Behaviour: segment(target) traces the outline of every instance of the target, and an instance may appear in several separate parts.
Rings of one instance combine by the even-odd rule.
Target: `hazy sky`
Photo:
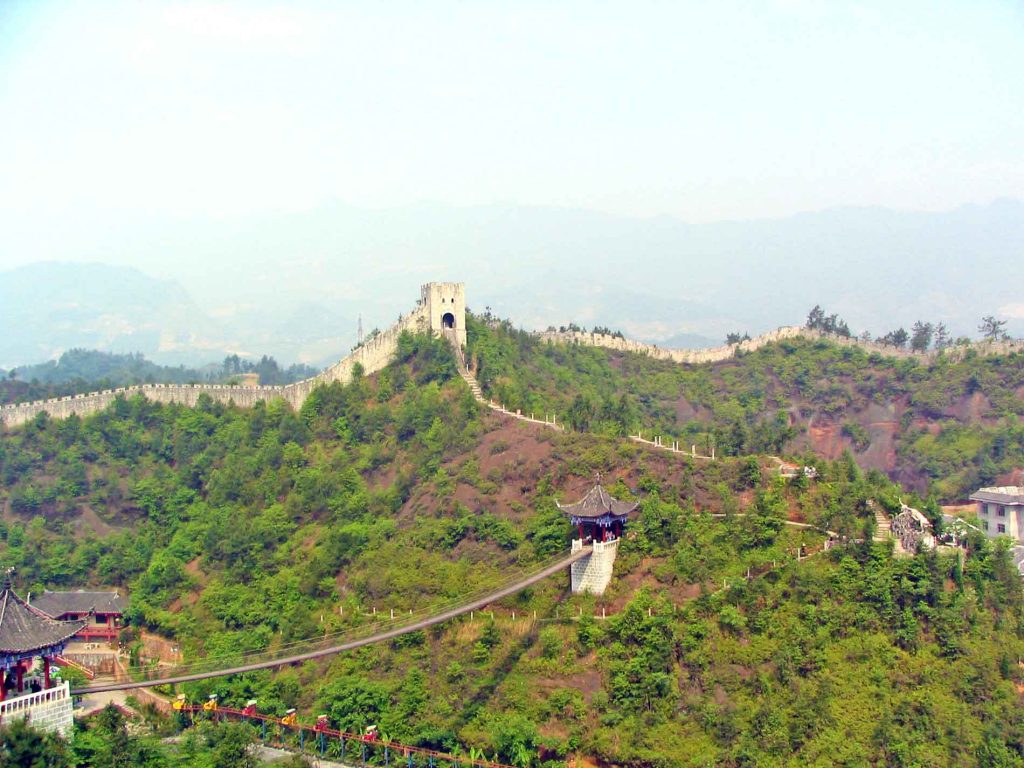
[[[503,203],[578,207],[631,215],[669,215],[692,221],[778,216],[842,204],[938,210],[1005,196],[1024,197],[1024,4],[1016,0],[910,1],[594,2],[256,2],[222,3],[56,2],[0,1],[0,233],[0,269],[32,260],[32,232],[101,233],[150,219],[252,216],[335,201],[381,208],[424,201],[461,205]],[[66,258],[81,257],[68,241]]]

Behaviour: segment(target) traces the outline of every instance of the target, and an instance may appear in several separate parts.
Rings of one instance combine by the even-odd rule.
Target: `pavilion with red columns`
[[[629,515],[637,509],[639,502],[631,502],[621,501],[611,496],[602,486],[598,474],[597,481],[590,491],[579,501],[564,505],[556,501],[557,508],[569,516],[572,525],[577,527],[579,538],[583,543],[606,542],[616,540],[622,536]]]
[[[6,574],[0,594],[0,685],[0,701],[4,700],[9,692],[19,695],[24,693],[24,677],[35,658],[41,658],[43,670],[43,689],[51,688],[50,665],[53,658],[62,654],[69,640],[87,624],[88,620],[58,621],[29,605],[14,592],[10,580],[11,568]]]

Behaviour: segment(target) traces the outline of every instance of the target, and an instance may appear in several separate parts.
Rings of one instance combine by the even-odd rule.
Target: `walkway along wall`
[[[444,315],[451,315],[454,319],[454,330],[460,342],[465,343],[465,306],[464,283],[430,283],[421,287],[421,297],[414,310],[386,330],[367,341],[339,362],[312,378],[289,385],[251,387],[209,384],[180,385],[150,384],[127,387],[28,403],[7,405],[0,408],[0,424],[11,428],[30,421],[43,411],[53,418],[65,418],[72,415],[84,416],[99,412],[111,405],[117,397],[140,394],[155,402],[195,406],[203,394],[216,402],[233,403],[240,407],[251,407],[257,402],[281,398],[297,410],[317,386],[338,381],[346,383],[351,379],[354,366],[359,363],[367,375],[383,369],[396,355],[399,336],[405,331],[417,333],[429,330],[440,333],[443,329]]]
[[[780,328],[737,344],[705,349],[669,349],[646,343],[600,333],[552,331],[537,333],[539,339],[553,343],[568,344],[572,343],[646,355],[654,358],[684,364],[696,364],[713,363],[733,358],[739,353],[751,352],[782,340],[800,338],[814,340],[824,339],[833,344],[861,348],[867,353],[875,353],[888,357],[916,359],[926,362],[934,360],[941,354],[952,360],[961,359],[970,349],[981,355],[1001,355],[1024,351],[1024,341],[990,342],[986,341],[975,342],[967,346],[953,346],[940,351],[917,352],[869,341],[826,334],[803,327],[789,327]]]

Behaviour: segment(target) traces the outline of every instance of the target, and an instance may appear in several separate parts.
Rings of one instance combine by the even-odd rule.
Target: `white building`
[[[971,495],[970,500],[977,503],[978,515],[981,528],[988,537],[1009,536],[1018,543],[1024,543],[1024,487],[1016,486],[982,488]]]

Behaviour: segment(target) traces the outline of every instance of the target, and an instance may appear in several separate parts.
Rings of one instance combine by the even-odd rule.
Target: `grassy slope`
[[[1020,584],[1004,556],[979,544],[964,570],[947,557],[892,560],[881,547],[856,547],[796,564],[789,561],[798,542],[814,547],[821,537],[781,526],[782,518],[804,519],[852,534],[871,524],[866,498],[893,505],[898,490],[879,474],[864,476],[849,462],[820,462],[821,480],[782,487],[746,458],[700,465],[597,434],[559,434],[482,413],[456,378],[444,347],[421,340],[405,345],[402,362],[370,381],[324,390],[298,415],[278,405],[243,411],[208,405],[194,410],[130,401],[85,422],[38,423],[0,440],[4,489],[23,513],[7,513],[1,555],[33,589],[91,582],[131,586],[134,620],[176,635],[190,652],[218,654],[265,647],[358,623],[373,606],[401,611],[472,590],[565,547],[569,532],[552,501],[581,495],[599,469],[620,496],[639,493],[644,505],[622,547],[612,591],[602,599],[565,595],[565,583],[553,580],[495,608],[494,624],[485,616],[300,668],[196,685],[188,693],[196,699],[215,689],[229,705],[257,695],[264,711],[328,712],[336,725],[354,730],[374,721],[395,739],[439,746],[470,745],[524,764],[575,749],[631,765],[814,764],[974,765],[989,759],[1019,759],[1024,731],[1015,685],[1020,647]],[[101,539],[71,535],[67,521],[84,502],[130,530]],[[774,562],[782,566],[744,585],[738,577]],[[604,608],[613,615],[605,622],[587,619]]]

